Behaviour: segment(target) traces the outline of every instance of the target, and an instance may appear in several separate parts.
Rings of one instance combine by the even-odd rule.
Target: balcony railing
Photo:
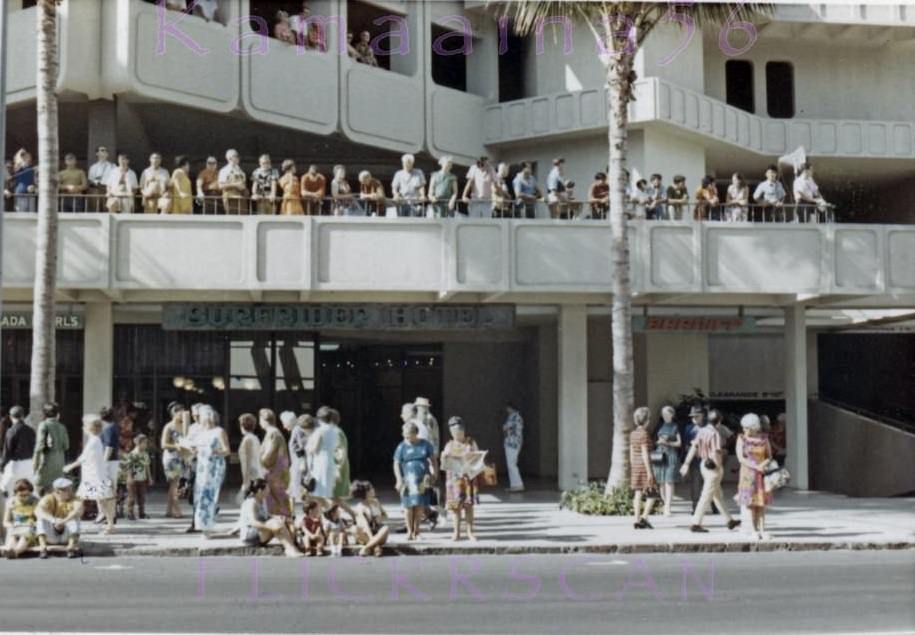
[[[177,211],[171,200],[163,197],[111,196],[96,194],[61,194],[59,198],[59,212],[67,214],[91,213],[187,215],[218,216],[224,215],[293,216],[319,216],[385,218],[551,219],[577,221],[599,221],[607,219],[608,208],[605,203],[574,200],[549,202],[541,198],[534,200],[506,199],[459,199],[452,205],[446,200],[375,198],[363,199],[358,196],[316,199],[307,198],[286,200],[282,198],[205,196],[188,198],[183,205],[190,206],[190,211]],[[629,202],[626,214],[629,220],[777,223],[836,223],[835,207],[831,205],[785,203],[781,205],[684,203],[660,204],[653,209],[646,205]],[[4,210],[11,212],[35,212],[37,208],[37,194],[18,194],[5,198]]]

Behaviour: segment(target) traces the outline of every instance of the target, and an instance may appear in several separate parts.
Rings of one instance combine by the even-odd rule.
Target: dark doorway
[[[795,103],[793,65],[789,62],[767,62],[766,67],[766,93],[768,115],[773,118],[792,118],[795,113]]]
[[[527,55],[527,39],[511,35],[507,35],[505,39],[506,49],[504,53],[500,53],[498,60],[499,102],[505,102],[526,98],[525,77],[525,62]]]
[[[388,484],[394,482],[391,467],[394,450],[402,439],[400,413],[403,404],[414,401],[418,395],[431,399],[433,412],[442,427],[443,378],[441,345],[397,345],[347,341],[322,340],[320,348],[319,386],[321,403],[330,405],[341,412],[341,426],[348,437],[351,478],[370,478],[377,483]]]

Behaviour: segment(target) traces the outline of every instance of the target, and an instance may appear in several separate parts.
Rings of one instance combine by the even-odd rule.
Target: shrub
[[[633,511],[632,501],[633,493],[628,484],[616,490],[609,496],[604,495],[605,482],[599,480],[575,489],[562,492],[559,505],[561,509],[568,509],[575,512],[588,515],[619,516],[632,515]]]

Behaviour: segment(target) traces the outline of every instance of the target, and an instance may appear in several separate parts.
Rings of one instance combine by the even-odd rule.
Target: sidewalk
[[[855,499],[833,494],[780,490],[766,518],[772,541],[753,542],[741,528],[728,532],[720,516],[707,515],[704,524],[710,531],[706,534],[690,533],[689,500],[676,499],[671,517],[651,516],[655,530],[634,530],[630,518],[585,516],[558,508],[558,491],[538,490],[510,494],[499,489],[483,493],[477,511],[477,542],[450,540],[451,529],[441,522],[435,532],[424,531],[418,542],[408,543],[404,534],[392,533],[385,554],[475,554],[692,552],[863,549],[915,549],[915,498]],[[199,534],[183,534],[190,520],[164,519],[164,493],[155,492],[148,512],[152,518],[145,521],[119,521],[114,536],[100,535],[98,526],[86,522],[83,541],[85,555],[152,556],[280,555],[279,546],[258,549],[241,546],[237,539],[205,539]],[[224,493],[217,531],[228,531],[238,517],[232,491]],[[395,497],[382,497],[393,526],[401,525],[402,514]],[[185,502],[183,512],[190,512]]]

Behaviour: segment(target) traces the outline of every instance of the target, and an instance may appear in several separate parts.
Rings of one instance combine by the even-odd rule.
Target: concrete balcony
[[[89,299],[97,293],[127,301],[164,301],[178,297],[260,300],[265,295],[280,300],[444,301],[540,303],[547,302],[607,303],[612,270],[609,226],[596,222],[275,217],[168,217],[136,215],[73,214],[60,216],[59,289],[71,302]],[[670,222],[635,222],[630,225],[633,287],[637,303],[716,304],[780,304],[800,301],[848,306],[911,306],[915,299],[915,227],[882,225],[745,224]],[[3,249],[4,288],[11,300],[28,299],[34,276],[35,215],[7,213]]]
[[[88,59],[99,59],[101,54],[100,33],[100,5],[91,0],[71,1],[61,5],[58,18],[58,41],[60,61],[57,89],[59,93],[73,92],[86,94],[93,98],[98,97],[101,89],[97,67],[83,63]],[[8,16],[7,67],[7,105],[14,105],[35,100],[37,68],[37,43],[36,30],[37,6],[26,9],[10,11]]]
[[[200,18],[163,10],[155,5],[137,0],[119,0],[97,4],[83,0],[87,4],[95,4],[101,24],[102,87],[106,96],[128,93],[136,97],[163,101],[213,112],[228,113],[238,108],[240,96],[240,71],[242,55],[237,49],[241,32],[236,18],[242,9],[240,0],[220,0],[219,9],[227,26],[217,21],[208,22]],[[82,61],[81,66],[98,73],[98,66],[88,63],[84,54],[74,58]],[[170,33],[166,25],[171,25],[190,39],[183,41]]]
[[[812,156],[829,157],[915,159],[915,124],[907,122],[839,120],[772,119],[753,115],[710,97],[657,78],[649,78],[637,82],[636,101],[629,105],[630,122],[635,126],[667,124],[701,137],[725,143],[766,156],[778,156],[803,145]],[[548,95],[489,106],[486,110],[484,141],[487,145],[499,145],[519,141],[604,130],[607,126],[606,89]]]
[[[915,26],[915,12],[903,3],[897,4],[832,3],[809,3],[803,4],[776,5],[774,19],[779,21],[794,22],[818,22],[840,24],[887,26]]]

